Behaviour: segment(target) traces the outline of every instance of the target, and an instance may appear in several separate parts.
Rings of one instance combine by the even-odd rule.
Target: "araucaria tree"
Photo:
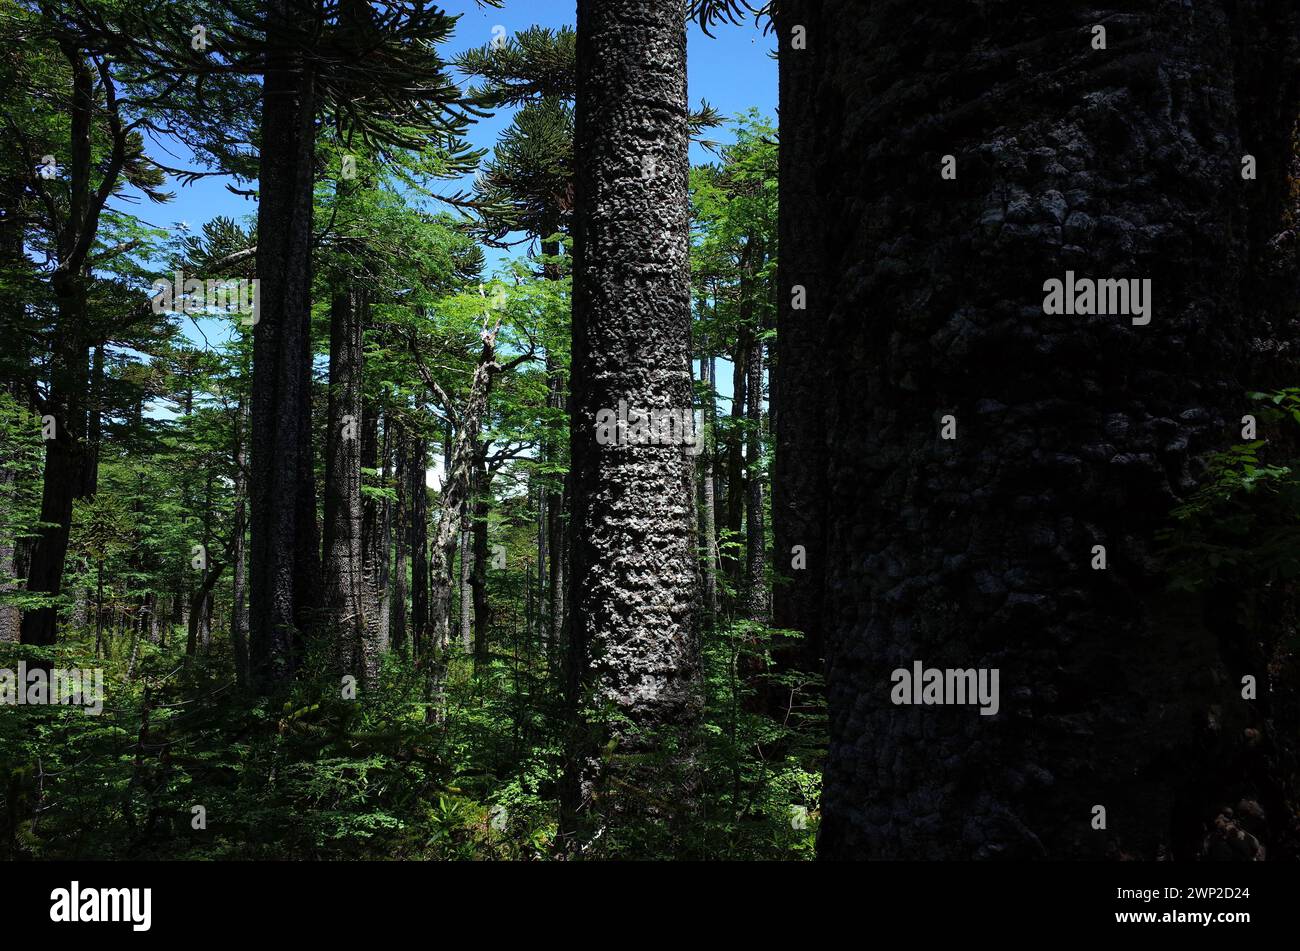
[[[777,478],[804,496],[824,486],[824,508],[778,496],[777,545],[806,545],[810,576],[777,618],[820,614],[826,645],[831,730],[819,850],[825,858],[1256,857],[1286,838],[1294,817],[1273,745],[1294,749],[1295,728],[1268,696],[1245,697],[1244,676],[1263,682],[1273,632],[1242,629],[1230,590],[1194,595],[1169,591],[1157,535],[1173,504],[1196,490],[1203,453],[1241,442],[1247,390],[1275,381],[1279,332],[1293,319],[1295,260],[1277,256],[1297,110],[1297,11],[1294,2],[958,5],[830,0],[780,3],[782,279],[778,392],[787,401],[778,430]],[[987,717],[971,705],[913,705],[890,686],[892,669],[937,668],[1000,671],[1000,712]],[[1084,302],[1063,314],[1044,294],[1069,276],[1150,284],[1150,296],[1103,310]]]
[[[569,655],[571,700],[581,711],[572,741],[564,804],[565,831],[578,849],[587,842],[583,831],[617,815],[610,841],[626,829],[622,820],[638,815],[659,817],[670,830],[692,807],[690,736],[699,715],[696,636],[693,627],[695,572],[693,459],[681,441],[646,433],[644,426],[616,424],[614,440],[598,441],[598,423],[625,406],[628,413],[690,413],[692,396],[689,357],[690,308],[688,271],[686,50],[683,0],[651,0],[633,5],[581,0],[578,6],[576,153],[581,156],[576,185],[571,440],[573,483],[573,582]]]

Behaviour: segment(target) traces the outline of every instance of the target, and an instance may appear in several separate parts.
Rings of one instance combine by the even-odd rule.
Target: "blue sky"
[[[688,26],[688,94],[692,109],[705,99],[727,119],[753,108],[775,121],[777,96],[777,63],[771,55],[775,41],[750,19],[738,25],[718,24],[709,38],[694,24]],[[504,26],[508,36],[535,24],[555,28],[576,23],[574,0],[507,0],[502,9],[481,8],[472,0],[447,0],[445,7],[451,14],[461,14],[454,36],[443,50],[448,60],[461,51],[490,43],[495,26]],[[241,220],[256,213],[255,201],[232,194],[225,186],[234,180],[213,176],[184,187],[173,181],[167,185],[175,194],[174,200],[164,205],[143,204],[136,208],[150,224],[170,230],[183,223],[194,231],[213,218],[222,215]],[[467,137],[475,147],[490,149],[511,119],[511,110],[504,110],[473,125]],[[221,345],[230,329],[219,321],[204,319],[206,340],[188,319],[181,324],[195,345]],[[156,142],[147,146],[162,162],[173,167],[194,167],[183,151],[164,151]],[[486,250],[489,273],[510,255],[525,253],[525,247],[508,251]],[[725,359],[719,365],[719,396],[730,400],[730,376]],[[712,158],[700,145],[692,144],[691,161],[696,164]],[[444,193],[470,189],[468,179],[443,183]],[[729,141],[731,136],[725,127],[706,132],[709,139]],[[171,415],[171,409],[156,405],[152,410],[157,415]],[[436,486],[437,472],[430,470],[430,481]]]
[[[695,107],[703,97],[728,118],[755,106],[770,119],[775,117],[777,90],[776,61],[769,56],[775,40],[748,20],[737,26],[723,24],[715,27],[712,39],[694,25],[688,27],[688,77],[690,102]],[[448,58],[466,49],[491,42],[494,26],[503,26],[509,35],[535,24],[555,28],[576,23],[574,0],[507,0],[503,9],[479,8],[473,0],[449,0],[445,5],[450,13],[461,15],[454,37],[444,49]],[[230,193],[224,186],[230,179],[210,177],[183,188],[173,181],[169,186],[177,197],[167,205],[142,207],[143,216],[159,227],[172,227],[183,221],[194,230],[219,214],[240,219],[255,213],[255,202]],[[508,109],[478,123],[468,133],[472,145],[489,150],[511,118]],[[160,160],[175,167],[187,166],[184,155],[164,155],[155,144],[150,147]],[[692,162],[707,161],[708,155],[697,145],[692,146]],[[725,140],[729,138],[724,128],[708,132],[710,138]],[[447,194],[469,183],[448,182],[445,186]],[[489,254],[489,270],[501,257]]]

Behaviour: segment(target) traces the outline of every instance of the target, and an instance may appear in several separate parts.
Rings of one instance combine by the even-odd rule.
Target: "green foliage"
[[[1205,590],[1217,584],[1240,580],[1239,573],[1248,569],[1256,580],[1267,583],[1292,580],[1300,575],[1300,457],[1296,451],[1295,435],[1300,434],[1300,388],[1287,388],[1275,392],[1249,394],[1260,404],[1255,414],[1260,428],[1280,434],[1276,437],[1239,443],[1209,457],[1207,475],[1198,489],[1172,511],[1172,525],[1161,533],[1171,574],[1171,586],[1181,590]]]

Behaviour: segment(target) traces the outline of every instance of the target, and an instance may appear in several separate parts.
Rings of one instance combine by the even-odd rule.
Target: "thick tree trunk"
[[[1293,301],[1263,269],[1281,213],[1297,104],[1297,10],[1292,2],[1161,4],[926,5],[907,0],[782,5],[783,21],[806,27],[808,50],[781,50],[797,100],[782,110],[782,187],[787,149],[811,161],[796,173],[828,200],[802,204],[783,196],[782,257],[785,280],[806,282],[810,311],[783,314],[781,447],[795,502],[824,478],[826,518],[808,529],[809,561],[824,565],[830,737],[818,850],[828,859],[1199,857],[1220,809],[1246,798],[1266,806],[1254,833],[1279,854],[1293,819],[1274,783],[1279,766],[1264,749],[1294,749],[1294,736],[1266,723],[1267,699],[1242,700],[1241,669],[1231,629],[1213,620],[1211,599],[1168,591],[1154,535],[1196,484],[1201,454],[1239,441],[1245,391],[1264,369],[1251,355],[1251,340],[1273,335]],[[1129,317],[1046,314],[1043,283],[1070,271],[1085,279],[1150,279],[1149,324]],[[999,671],[997,714],[982,716],[976,704],[895,705],[892,671],[914,666]],[[803,403],[824,406],[824,471],[808,475],[820,454],[791,454],[814,435],[796,435]],[[810,230],[817,269],[786,238]],[[1242,180],[1243,154],[1257,157],[1259,180]],[[1092,48],[1094,23],[1108,24],[1108,49]],[[800,363],[821,341],[822,374]],[[956,181],[939,177],[944,154],[956,157]],[[1106,570],[1092,570],[1093,545],[1106,546]],[[940,437],[944,415],[955,416],[956,439]],[[782,544],[800,538],[787,510]],[[1268,737],[1252,746],[1248,727]]]
[[[300,17],[309,6],[297,0],[268,0],[268,54],[263,90],[262,148],[260,161],[257,265],[259,312],[254,331],[250,499],[250,663],[254,686],[265,692],[289,682],[296,668],[303,633],[312,626],[317,608],[320,570],[312,447],[310,314],[315,102],[313,73],[300,52],[278,42],[277,21]]]
[[[571,703],[616,712],[616,722],[581,722],[573,734],[562,798],[562,831],[571,847],[582,848],[595,826],[613,822],[600,846],[618,849],[622,823],[638,816],[659,818],[651,827],[676,836],[697,805],[692,741],[701,712],[695,615],[695,524],[692,458],[682,445],[637,442],[636,430],[618,430],[619,445],[597,442],[597,421],[620,408],[691,413],[684,3],[680,0],[648,0],[634,5],[579,0],[576,153],[583,156],[576,181],[571,446],[573,481],[573,537],[569,666]]]
[[[363,513],[361,493],[362,439],[362,310],[357,291],[350,287],[337,287],[331,299],[331,334],[324,493],[323,559],[325,620],[335,641],[337,662],[342,673],[362,675],[363,640],[371,611],[363,567]]]
[[[51,381],[46,414],[53,417],[54,437],[45,439],[45,456],[40,520],[42,524],[32,549],[27,576],[27,591],[53,598],[59,596],[70,533],[74,500],[82,486],[84,421],[84,397],[87,380],[87,348],[81,337],[86,315],[86,287],[80,275],[59,276],[55,284],[60,332],[54,346],[50,369]],[[57,642],[57,608],[53,605],[24,611],[20,639],[25,644],[48,646]]]
[[[779,628],[800,631],[804,637],[797,648],[778,653],[778,666],[799,666],[819,674],[822,669],[822,604],[825,564],[825,434],[822,400],[826,362],[822,329],[829,302],[821,243],[825,238],[820,209],[822,196],[814,174],[822,141],[810,115],[816,105],[809,99],[818,80],[815,51],[791,48],[796,29],[810,29],[819,19],[822,0],[788,0],[776,7],[779,71],[780,138],[778,184],[779,222],[777,277],[777,335],[781,358],[772,371],[772,384],[781,405],[773,407],[774,452],[772,474],[773,567],[773,624]]]

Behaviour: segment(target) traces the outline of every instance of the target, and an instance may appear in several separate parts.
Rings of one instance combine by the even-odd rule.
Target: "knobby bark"
[[[562,796],[562,830],[570,847],[582,848],[594,826],[609,822],[605,844],[614,847],[624,821],[657,815],[655,829],[678,835],[697,805],[691,740],[700,716],[697,639],[693,624],[695,571],[693,463],[681,445],[597,443],[597,414],[617,410],[621,399],[636,410],[690,411],[690,321],[686,176],[687,160],[684,5],[680,0],[649,0],[633,5],[581,0],[578,5],[578,75],[576,153],[583,156],[576,180],[571,438],[573,538],[569,652],[569,694],[576,711],[582,704],[596,715],[576,720]]]
[[[780,403],[773,411],[774,455],[772,469],[773,581],[772,598],[773,622],[778,628],[796,630],[804,636],[797,649],[783,651],[775,658],[780,666],[797,666],[820,673],[822,669],[822,596],[825,565],[825,433],[821,395],[827,365],[822,327],[829,299],[824,273],[822,198],[816,172],[821,144],[812,114],[816,104],[810,99],[817,82],[817,60],[812,50],[791,48],[796,28],[808,29],[821,22],[821,0],[795,0],[775,6],[775,22],[778,39],[780,132],[778,184],[777,336],[781,361],[772,369],[773,385]]]
[[[388,649],[389,627],[388,559],[390,507],[386,499],[367,497],[362,500],[361,546],[362,550],[362,581],[367,609],[363,633],[361,665],[365,681],[372,684],[377,677],[380,659]],[[363,407],[361,462],[364,469],[377,472],[380,485],[387,485],[387,435],[381,451],[379,435],[379,408],[368,400]]]
[[[234,502],[232,524],[232,609],[230,625],[230,634],[237,684],[241,689],[247,688],[249,677],[248,633],[249,617],[247,599],[247,544],[248,441],[249,411],[247,403],[241,399],[237,411],[234,429]]]
[[[761,468],[763,433],[762,405],[763,375],[763,340],[757,333],[750,337],[746,363],[746,387],[747,393],[746,416],[746,494],[745,507],[746,529],[746,614],[749,619],[761,622],[767,621],[769,604],[767,585],[764,497],[764,480]]]
[[[336,661],[341,673],[363,676],[363,644],[368,621],[373,611],[363,567],[363,508],[361,499],[363,432],[362,382],[363,366],[361,292],[351,285],[350,276],[340,278],[331,298],[331,332],[324,493],[323,557],[325,622],[335,642]]]
[[[699,519],[700,529],[700,545],[704,561],[703,576],[703,607],[710,621],[716,618],[719,610],[718,576],[719,568],[716,522],[715,469],[716,445],[716,396],[714,376],[716,360],[711,356],[701,360],[701,374],[705,392],[705,401],[702,414],[707,440],[701,460],[700,471],[701,510]]]
[[[1203,475],[1203,454],[1238,442],[1246,391],[1271,373],[1263,341],[1289,337],[1295,261],[1270,273],[1268,238],[1279,230],[1297,110],[1297,8],[1288,0],[1255,3],[955,5],[829,0],[781,5],[782,27],[804,26],[808,50],[792,50],[782,31],[782,189],[813,183],[824,201],[781,198],[783,280],[807,285],[808,312],[783,310],[779,486],[798,504],[824,479],[823,520],[806,528],[810,563],[823,566],[830,731],[818,849],[827,858],[1189,858],[1231,852],[1284,851],[1294,835],[1282,762],[1294,752],[1296,724],[1272,721],[1271,697],[1242,700],[1241,634],[1220,619],[1215,597],[1169,592],[1155,535]],[[1134,326],[1129,316],[1046,315],[1043,282],[1069,270],[1082,277],[1152,280],[1150,324]],[[970,705],[894,705],[890,671],[913,666],[999,670],[1000,710],[987,717]],[[807,510],[785,506],[781,544],[806,543],[797,530]],[[800,434],[801,405],[824,407],[824,423]],[[1109,24],[1108,49],[1092,48],[1092,24]],[[1243,154],[1257,157],[1259,180],[1241,178]],[[956,417],[956,439],[940,439],[940,416]],[[956,157],[957,179],[939,178],[943,155]],[[1093,545],[1106,546],[1106,570],[1092,570]],[[1106,829],[1093,829],[1094,804],[1107,809]],[[804,161],[787,175],[787,149]],[[1237,817],[1221,809],[1250,801]]]
[[[435,586],[439,581],[432,576],[429,555],[427,464],[428,444],[426,440],[412,436],[408,448],[408,482],[407,492],[409,543],[411,558],[410,591],[411,595],[411,632],[414,655],[418,663],[423,664],[441,644],[440,633],[430,621],[431,580]]]
[[[311,13],[311,4],[295,0],[268,0],[266,72],[263,87],[258,221],[257,276],[259,282],[252,385],[250,507],[250,665],[254,684],[264,692],[286,684],[295,672],[304,635],[317,619],[320,568],[312,446],[310,305],[311,301],[315,85],[313,72],[300,51],[281,39],[284,23]]]

